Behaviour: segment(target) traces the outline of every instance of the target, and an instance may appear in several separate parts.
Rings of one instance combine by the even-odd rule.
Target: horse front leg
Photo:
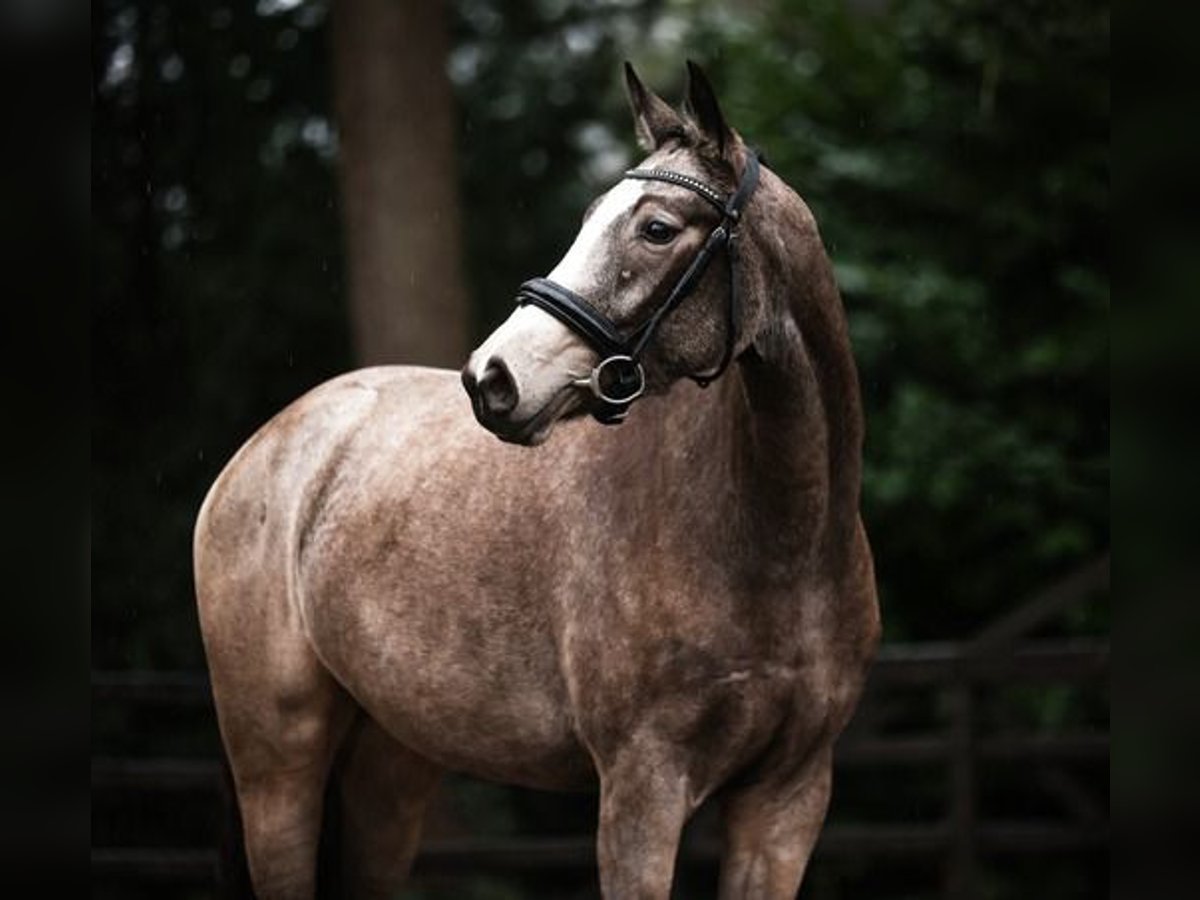
[[[822,827],[830,799],[832,766],[830,750],[824,750],[817,754],[789,785],[769,780],[751,785],[728,797],[725,808],[726,843],[721,867],[720,900],[793,900],[799,889],[809,859]]]
[[[687,781],[680,762],[667,753],[630,745],[620,751],[610,763],[600,766],[600,815],[597,850],[602,894],[605,900],[667,900],[670,894],[681,831],[690,810]]]

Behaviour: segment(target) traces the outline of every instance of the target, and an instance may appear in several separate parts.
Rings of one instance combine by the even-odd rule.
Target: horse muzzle
[[[573,382],[568,382],[538,410],[532,414],[522,414],[520,410],[520,393],[518,385],[508,369],[501,360],[491,358],[477,377],[470,363],[462,370],[462,382],[471,402],[475,417],[482,426],[505,442],[527,446],[539,445],[548,437],[557,421],[568,415],[580,405],[580,391]]]

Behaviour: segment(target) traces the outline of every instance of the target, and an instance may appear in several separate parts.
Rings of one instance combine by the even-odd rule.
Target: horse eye
[[[677,235],[678,231],[672,226],[660,220],[652,219],[643,226],[642,230],[642,234],[649,242],[657,244],[667,244]]]

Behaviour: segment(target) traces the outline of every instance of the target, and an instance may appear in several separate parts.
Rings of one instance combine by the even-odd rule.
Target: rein
[[[740,309],[736,272],[736,236],[742,213],[758,183],[760,167],[758,153],[751,153],[736,190],[727,198],[697,179],[674,171],[662,169],[635,169],[624,172],[624,178],[659,181],[687,188],[717,209],[722,218],[667,296],[646,322],[624,337],[612,320],[575,292],[547,278],[534,278],[521,284],[516,300],[518,306],[529,304],[546,311],[582,337],[599,355],[601,360],[578,385],[590,389],[597,401],[591,413],[601,424],[619,424],[645,389],[645,375],[640,360],[663,319],[693,291],[712,259],[723,247],[729,259],[726,344],[722,358],[713,371],[688,375],[703,388],[721,375],[731,362],[737,340]]]

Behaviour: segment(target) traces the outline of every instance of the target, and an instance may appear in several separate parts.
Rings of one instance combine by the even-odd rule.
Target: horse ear
[[[684,129],[683,123],[678,114],[663,100],[644,86],[630,63],[626,61],[624,65],[625,77],[628,97],[635,121],[635,128],[639,145],[648,152],[652,152],[667,139],[681,135]]]
[[[688,84],[686,104],[704,135],[713,141],[722,157],[733,146],[734,136],[723,116],[711,84],[702,69],[692,60],[687,60]]]

